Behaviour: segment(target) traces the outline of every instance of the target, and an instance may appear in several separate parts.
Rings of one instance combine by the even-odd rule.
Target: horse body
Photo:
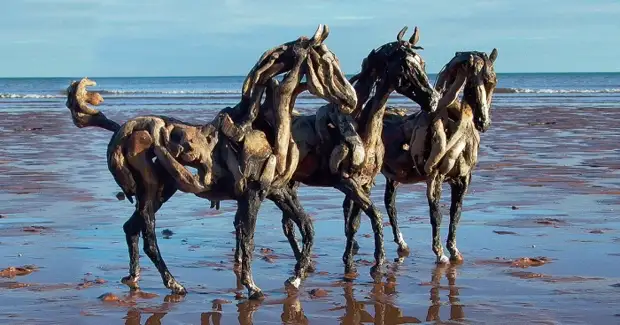
[[[375,237],[375,256],[376,264],[372,271],[382,266],[385,256],[383,245],[382,219],[380,213],[370,198],[369,194],[383,163],[384,147],[381,137],[385,105],[390,94],[395,91],[415,100],[426,110],[433,111],[437,105],[438,95],[431,86],[424,70],[424,60],[413,50],[420,49],[416,46],[419,36],[417,27],[409,42],[402,40],[406,27],[398,35],[396,42],[388,43],[372,51],[363,62],[362,71],[351,79],[357,95],[357,109],[349,116],[341,115],[334,104],[324,105],[313,115],[294,117],[292,125],[293,138],[299,149],[299,164],[292,178],[294,184],[301,183],[310,186],[336,188],[345,194],[352,210],[363,211],[370,217]],[[345,231],[347,235],[347,244],[343,258],[346,273],[354,271],[351,243],[359,226],[359,219],[348,223],[345,218]],[[285,233],[294,251],[298,251],[293,232],[285,229]]]
[[[463,258],[456,246],[456,232],[461,213],[463,199],[471,181],[472,172],[477,163],[480,140],[480,132],[485,132],[490,125],[490,105],[497,80],[493,64],[498,55],[495,48],[489,56],[482,52],[457,52],[438,77],[436,89],[443,95],[436,113],[417,112],[408,116],[392,112],[385,115],[383,141],[387,149],[382,171],[386,178],[384,201],[394,233],[394,242],[404,241],[399,231],[395,201],[396,190],[399,183],[412,184],[422,182],[427,182],[427,199],[429,205],[433,236],[433,250],[437,258],[437,263],[446,263],[450,260],[460,262]],[[450,212],[450,223],[447,244],[450,258],[444,255],[439,232],[442,217],[439,207],[439,201],[441,197],[441,186],[443,182],[449,182],[452,192]],[[459,101],[457,97],[459,92],[464,89],[463,98]],[[429,164],[431,160],[436,163]]]
[[[300,89],[306,89],[329,102],[337,103],[344,113],[356,105],[355,93],[341,71],[336,58],[323,43],[330,30],[320,25],[312,39],[303,37],[265,52],[249,74],[243,85],[241,102],[237,105],[223,110],[207,125],[192,125],[172,118],[157,116],[143,116],[134,118],[120,125],[87,104],[98,105],[104,101],[97,92],[86,92],[86,87],[96,84],[86,78],[72,83],[68,89],[66,105],[71,112],[74,124],[79,127],[97,126],[112,131],[113,135],[108,146],[108,166],[117,183],[127,195],[129,200],[136,199],[136,210],[123,227],[129,251],[129,274],[120,281],[136,290],[140,276],[138,240],[141,233],[144,240],[144,251],[157,268],[166,287],[179,294],[186,294],[185,288],[173,278],[160,253],[155,232],[155,213],[179,190],[215,201],[224,200],[236,200],[238,205],[234,223],[238,239],[236,259],[241,265],[241,283],[247,287],[249,298],[259,298],[263,293],[252,280],[251,264],[257,215],[264,197],[273,201],[301,229],[303,244],[291,282],[298,285],[306,270],[310,255],[314,230],[310,219],[301,207],[290,189],[284,186],[297,166],[297,151],[291,141],[283,141],[288,150],[282,150],[282,139],[286,139],[290,129],[290,113]],[[260,114],[261,100],[268,83],[281,73],[285,73],[282,84],[271,88],[278,99],[267,108],[275,118],[273,130],[254,129],[256,115]],[[193,175],[185,166],[195,167],[199,175]],[[267,133],[280,135],[269,143]],[[302,85],[301,80],[307,73],[309,81]]]

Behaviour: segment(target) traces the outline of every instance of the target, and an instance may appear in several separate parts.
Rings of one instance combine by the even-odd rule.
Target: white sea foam
[[[620,88],[596,89],[540,89],[518,88],[497,88],[494,93],[523,94],[588,94],[611,93],[620,93]]]
[[[0,93],[0,99],[37,99],[58,98],[63,98],[66,97],[62,95],[40,94],[22,94],[4,93]]]
[[[205,94],[203,95],[232,94],[238,94],[242,93],[238,90],[168,90],[164,91],[156,90],[101,90],[97,92],[102,94],[125,95],[146,95],[151,94],[155,95],[159,94],[164,95],[177,95],[175,94],[184,95],[182,94],[196,95]]]

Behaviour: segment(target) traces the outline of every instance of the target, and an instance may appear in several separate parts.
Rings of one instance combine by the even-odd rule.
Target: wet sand
[[[341,256],[344,249],[342,194],[332,189],[300,188],[300,197],[305,208],[314,219],[316,232],[315,249],[316,272],[307,278],[298,292],[287,291],[283,285],[295,262],[281,229],[279,211],[269,202],[264,204],[258,221],[253,269],[256,282],[268,295],[263,302],[247,301],[232,269],[234,202],[223,202],[221,211],[209,210],[209,202],[186,194],[177,194],[156,216],[161,252],[173,274],[190,291],[186,297],[169,295],[152,263],[142,254],[141,293],[132,293],[118,281],[127,274],[128,258],[122,225],[134,210],[130,202],[116,199],[118,189],[105,165],[105,148],[110,135],[107,131],[73,127],[67,110],[7,113],[0,120],[0,303],[0,324],[261,324],[266,323],[373,324],[433,323],[454,324],[615,324],[620,322],[620,181],[618,144],[620,109],[565,109],[552,107],[532,109],[498,108],[493,111],[493,126],[482,138],[480,161],[467,196],[458,236],[459,247],[465,258],[463,265],[436,267],[431,249],[431,235],[423,184],[400,186],[397,201],[402,230],[413,253],[401,263],[390,262],[389,275],[376,284],[369,275],[373,246],[369,221],[364,219],[358,238],[361,247],[357,261],[359,276],[351,282],[343,280]],[[213,112],[170,111],[165,114],[193,122],[204,122]],[[385,227],[387,256],[391,262],[397,256],[389,227]],[[382,202],[384,179],[380,175],[373,196],[387,220]],[[445,242],[447,230],[449,194],[445,185],[443,199],[445,205],[442,233]],[[133,111],[129,114],[105,111],[108,116],[120,121],[145,112]],[[165,239],[161,231],[170,230]]]

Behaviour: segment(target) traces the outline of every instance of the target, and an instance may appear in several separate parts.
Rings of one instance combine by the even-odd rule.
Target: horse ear
[[[321,45],[324,42],[329,35],[329,29],[328,25],[324,25],[324,28],[320,43]]]
[[[416,26],[414,30],[413,34],[409,40],[409,43],[413,46],[415,46],[419,40],[419,38],[420,36],[418,27]]]
[[[474,62],[475,60],[473,55],[471,54],[469,54],[468,63],[470,67],[473,67],[474,66]]]
[[[315,33],[311,39],[310,38],[310,42],[311,46],[317,46],[321,44],[322,42],[323,33],[324,29],[324,25],[320,23]]]
[[[498,55],[498,50],[495,48],[494,48],[491,53],[489,57],[490,61],[493,63],[494,63]]]
[[[397,41],[401,42],[403,37],[406,32],[408,28],[407,26],[404,26],[397,35]]]

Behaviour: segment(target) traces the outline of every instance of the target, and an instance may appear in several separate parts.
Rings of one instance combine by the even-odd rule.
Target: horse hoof
[[[381,277],[385,274],[387,273],[386,268],[387,267],[383,264],[379,264],[381,265],[376,265],[370,268],[370,274],[372,278],[377,278]]]
[[[398,255],[402,258],[403,257],[407,257],[410,255],[410,251],[409,247],[405,244],[404,245],[400,245],[397,251]]]
[[[170,279],[166,284],[166,287],[170,289],[172,293],[172,294],[179,295],[185,295],[187,294],[187,290],[179,283],[174,279]]]
[[[350,265],[345,265],[345,274],[350,274],[357,273],[357,269],[356,268],[353,264],[348,264]]]
[[[450,262],[453,264],[462,264],[464,260],[464,259],[462,255],[463,254],[457,253],[456,254],[451,256],[450,258]]]
[[[248,299],[253,300],[260,300],[264,298],[264,294],[259,290],[255,291],[249,291]]]
[[[138,281],[139,277],[128,276],[121,278],[121,283],[125,284],[126,285],[131,289],[134,290],[138,290],[139,288]]]
[[[443,255],[442,255],[438,257],[437,258],[436,264],[441,264],[439,265],[448,264],[450,260],[449,259],[447,256]]]
[[[316,272],[316,267],[314,263],[312,262],[310,262],[306,268],[306,272],[308,273],[312,273]]]
[[[178,295],[185,295],[187,294],[187,290],[181,285],[177,283],[175,283],[170,286],[170,288],[172,293]]]
[[[295,289],[299,289],[301,283],[301,279],[293,276],[286,280],[285,283],[286,286],[291,286],[295,288]]]
[[[400,256],[393,259],[395,260],[392,260],[396,263],[401,264],[405,261],[405,257],[402,257]]]

